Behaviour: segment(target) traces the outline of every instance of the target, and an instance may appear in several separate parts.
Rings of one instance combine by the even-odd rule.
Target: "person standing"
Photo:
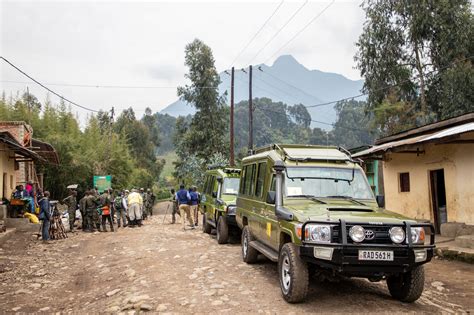
[[[50,204],[49,198],[50,194],[49,191],[45,191],[43,196],[41,200],[39,201],[40,209],[40,214],[39,216],[42,221],[42,238],[43,242],[48,242],[50,238],[49,235],[49,231],[51,215]]]
[[[97,222],[98,218],[97,205],[97,200],[95,196],[95,191],[91,190],[88,194],[87,198],[85,202],[86,212],[86,227],[88,231],[93,232],[94,232],[96,227],[100,230],[100,224],[98,227]]]
[[[123,196],[122,201],[122,205],[125,210],[125,215],[127,220],[127,224],[126,225],[124,220],[124,225],[130,226],[131,224],[128,212],[129,210],[128,202],[129,190],[125,190]]]
[[[192,216],[191,216],[189,203],[191,199],[189,192],[185,188],[184,184],[180,184],[180,189],[176,194],[176,198],[178,203],[182,224],[183,230],[186,230],[186,218],[187,218],[193,230],[195,228]]]
[[[124,203],[123,193],[119,192],[117,196],[116,196],[114,200],[115,212],[117,216],[117,228],[121,228],[121,224],[123,221],[123,227],[127,227],[126,218],[126,209],[124,206],[123,201]]]
[[[198,226],[198,215],[199,197],[199,193],[198,195],[196,186],[192,187],[190,194],[191,204],[190,208],[191,212],[191,215],[195,216],[194,217],[194,225],[197,226]]]
[[[104,191],[100,198],[100,203],[102,214],[101,218],[102,230],[103,232],[107,232],[106,224],[106,220],[109,222],[110,226],[111,232],[114,232],[114,229],[111,216],[111,203],[110,190],[104,190]]]
[[[141,210],[143,206],[143,199],[136,189],[132,189],[132,192],[129,194],[127,199],[128,203],[128,212],[130,220],[130,227],[141,226],[142,226],[142,215]]]
[[[177,202],[176,193],[174,189],[172,189],[170,190],[172,197],[172,220],[171,224],[175,224],[176,222],[176,215],[178,212],[178,206]]]
[[[86,221],[87,223],[86,216],[86,199],[87,199],[89,195],[89,191],[86,191],[83,197],[79,201],[79,209],[81,213],[82,221],[82,230],[85,231],[86,229]]]
[[[147,215],[151,216],[149,217],[153,216],[153,208],[155,200],[155,196],[151,190],[151,189],[148,188],[147,191],[146,196],[146,207]]]
[[[75,219],[77,206],[77,193],[75,190],[71,190],[69,196],[62,200],[61,204],[65,204],[68,208],[68,216],[69,220],[70,232],[73,232]]]

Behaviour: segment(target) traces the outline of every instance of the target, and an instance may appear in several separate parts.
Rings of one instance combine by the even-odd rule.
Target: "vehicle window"
[[[256,172],[256,164],[253,164],[248,166],[248,172],[246,175],[246,177],[245,182],[246,180],[245,189],[245,194],[251,196],[249,195],[253,195],[254,191],[255,180]]]
[[[258,197],[262,197],[263,190],[266,172],[266,167],[267,163],[265,162],[263,162],[258,164],[258,171],[257,178],[255,195]]]
[[[245,179],[247,172],[247,170],[248,166],[244,166],[246,167],[242,168],[241,179],[240,184],[240,188],[239,192],[240,194],[244,194],[245,188],[245,184],[246,180]]]
[[[218,189],[218,185],[216,185],[216,177],[214,176],[212,176],[211,181],[211,193],[213,192],[217,193]]]
[[[364,174],[360,169],[354,169],[354,177],[352,180],[352,169],[327,167],[292,167],[287,169],[284,179],[284,196],[287,197],[302,195],[309,195],[317,197],[342,196],[363,199],[374,199],[373,194]]]
[[[224,178],[223,183],[222,190],[222,194],[235,195],[237,194],[239,186],[240,179],[236,177],[227,177],[229,178]]]
[[[203,189],[203,193],[207,193],[208,189],[209,181],[209,176],[208,174],[205,178],[205,181]]]
[[[275,191],[276,187],[275,189],[276,183],[276,179],[274,174],[272,174],[271,180],[271,184],[270,191]]]

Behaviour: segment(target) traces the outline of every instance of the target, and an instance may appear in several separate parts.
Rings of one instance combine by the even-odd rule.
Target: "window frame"
[[[265,160],[264,162],[260,162],[258,163],[257,172],[255,180],[255,190],[254,195],[258,198],[262,198],[263,196],[264,189],[266,180],[267,162]],[[260,188],[260,192],[258,192],[259,187]],[[262,171],[262,166],[263,168],[263,174]]]
[[[408,192],[410,192],[410,173],[408,172],[401,172],[399,173],[398,174],[399,188],[399,192],[403,193]]]

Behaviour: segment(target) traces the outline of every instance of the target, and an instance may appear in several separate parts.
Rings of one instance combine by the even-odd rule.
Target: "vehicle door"
[[[254,237],[260,239],[261,216],[260,209],[256,204],[253,195],[255,187],[256,168],[256,164],[254,163],[245,166],[243,170],[243,177],[241,178],[239,198],[239,207],[243,208],[248,215],[248,224],[251,232]]]
[[[261,229],[262,233],[261,239],[265,244],[276,250],[278,249],[279,226],[277,218],[275,214],[275,208],[274,204],[270,204],[266,203],[266,191],[270,191],[275,188],[271,184],[272,174],[268,174],[267,162],[261,162],[258,166],[257,178],[256,185],[256,190],[255,194],[259,201],[261,209],[261,214],[262,218],[261,225],[262,223]],[[264,188],[269,187],[266,189]]]

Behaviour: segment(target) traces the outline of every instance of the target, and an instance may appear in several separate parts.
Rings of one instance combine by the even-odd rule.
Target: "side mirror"
[[[213,198],[217,198],[217,192],[212,192],[212,194],[211,194]]]
[[[376,198],[377,203],[380,208],[384,208],[385,206],[385,200],[384,195],[377,195]]]
[[[275,191],[268,191],[267,194],[266,199],[266,203],[271,204],[275,204],[275,201],[276,195]]]

